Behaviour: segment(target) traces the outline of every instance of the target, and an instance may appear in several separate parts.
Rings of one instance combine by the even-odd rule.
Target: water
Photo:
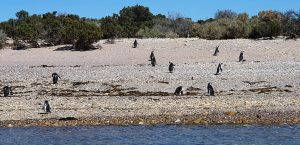
[[[74,127],[39,127],[17,128],[0,128],[0,144],[6,145],[9,144],[39,144],[37,145],[46,144],[61,144],[63,145],[68,144],[72,145],[81,144],[134,144],[138,145],[145,144],[167,144],[171,145],[178,144],[209,144],[213,145],[220,144],[270,144],[274,145],[279,144],[300,144],[300,125],[267,126],[260,126],[256,125],[252,126],[223,125],[209,126],[187,126],[165,125],[159,125],[157,126],[110,126],[84,127],[80,126]]]

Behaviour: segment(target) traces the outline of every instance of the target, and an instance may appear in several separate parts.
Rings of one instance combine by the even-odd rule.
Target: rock
[[[234,116],[238,113],[237,112],[230,111],[223,113],[228,116]]]
[[[257,114],[256,116],[258,119],[262,118],[260,117],[262,116]]]
[[[284,86],[287,87],[291,88],[292,86],[287,84],[287,85]]]
[[[144,122],[141,121],[137,124],[141,125],[144,125]]]
[[[203,124],[207,125],[209,123],[201,118],[199,118],[193,121],[194,124]]]
[[[207,112],[203,112],[202,115],[206,116],[210,113]]]
[[[63,118],[59,118],[59,121],[64,121],[77,120],[77,118],[73,117],[65,117]]]
[[[182,120],[178,119],[174,122],[176,123],[180,123],[181,121]]]
[[[99,104],[95,102],[92,102],[91,108],[98,108],[99,106]],[[102,107],[101,109],[103,110]]]

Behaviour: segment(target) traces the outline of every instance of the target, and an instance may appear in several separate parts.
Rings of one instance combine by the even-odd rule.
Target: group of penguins
[[[208,95],[213,96],[214,96],[214,90],[211,84],[212,83],[208,83],[207,87]],[[154,55],[154,51],[152,51],[150,55],[150,60],[148,61],[150,61],[152,66],[155,67],[156,63],[156,60]],[[184,87],[181,86],[177,87],[174,94],[177,96],[182,95],[183,95],[183,88]],[[169,72],[172,73],[173,73],[175,64],[173,62],[169,62]],[[222,64],[224,63],[219,63],[217,69],[217,71],[215,75],[219,75],[222,70]],[[241,51],[239,57],[239,62],[245,61],[243,55],[244,51]],[[213,55],[213,56],[217,56],[219,52],[219,46],[217,46]],[[138,43],[137,44],[137,40],[135,40],[133,44],[133,48],[136,48]]]
[[[3,89],[4,97],[10,96],[13,95],[12,88],[11,90],[11,86],[5,86]],[[48,100],[45,100],[44,102],[43,109],[45,113],[51,113],[51,108],[49,103]],[[208,95],[213,96],[214,96],[214,90],[211,84],[212,83],[208,83],[207,87]],[[156,63],[156,60],[154,55],[154,51],[152,51],[150,55],[150,61],[152,66],[155,67]],[[183,95],[183,88],[184,87],[181,86],[177,87],[174,94],[177,96],[182,95]],[[59,78],[60,79],[61,79],[59,75],[56,73],[54,73],[52,74],[53,84],[57,84]],[[169,72],[172,73],[173,73],[175,65],[174,63],[170,62],[169,63]],[[219,75],[221,70],[222,73],[222,63],[219,63],[218,68],[217,66],[217,71],[215,75]],[[243,52],[242,50],[239,56],[239,62],[245,61],[243,56]],[[219,46],[217,46],[213,55],[213,56],[217,56],[219,52]],[[135,40],[133,44],[133,48],[137,48],[138,42],[137,44],[137,40]]]
[[[3,88],[4,96],[5,97],[7,97],[13,95],[13,93],[11,87],[12,86],[6,86]],[[51,108],[48,100],[45,100],[43,105],[43,109],[45,113],[51,113]],[[60,76],[56,73],[53,73],[52,76],[53,80],[53,84],[57,84],[58,80],[59,78],[60,80]]]

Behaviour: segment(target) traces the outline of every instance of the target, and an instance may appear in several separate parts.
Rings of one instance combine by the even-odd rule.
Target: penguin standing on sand
[[[149,62],[150,60],[151,62],[154,57],[155,59],[154,52],[154,51],[151,51],[150,58]]]
[[[154,68],[156,64],[156,60],[154,56],[153,59],[151,60],[151,64]]]
[[[57,84],[58,80],[59,77],[60,79],[60,77],[57,73],[53,73],[52,76],[53,80],[53,84]]]
[[[207,87],[208,93],[208,95],[213,96],[214,96],[214,90],[210,83],[209,82]]]
[[[3,89],[4,97],[11,96],[13,94],[10,86],[5,86]]]
[[[244,60],[244,59],[243,55],[244,51],[241,51],[239,57],[239,62],[245,61]]]
[[[135,39],[134,43],[133,44],[133,48],[137,48],[138,44],[137,40]]]
[[[217,66],[217,71],[215,75],[219,75],[221,70],[222,73],[222,63],[219,63],[218,68]]]
[[[152,66],[154,67],[156,64],[156,60],[154,55],[154,51],[151,51],[150,58],[150,60],[148,61],[150,61]]]
[[[174,69],[174,65],[175,67],[174,63],[170,62],[169,63],[169,72],[172,73],[173,73]]]
[[[217,56],[219,52],[219,48],[218,50],[219,46],[217,46],[213,55],[213,56]]]
[[[43,108],[45,113],[51,113],[51,108],[48,101],[46,100],[45,99]]]
[[[181,86],[177,87],[174,94],[177,96],[182,95],[183,95],[183,88],[184,87]]]

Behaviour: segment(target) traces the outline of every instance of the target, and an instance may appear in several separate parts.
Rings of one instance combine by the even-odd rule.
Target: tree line
[[[177,13],[173,13],[166,15],[159,14],[155,15],[146,7],[140,5],[136,5],[122,8],[117,14],[98,19],[91,19],[72,14],[60,14],[55,11],[37,15],[38,14],[29,15],[29,13],[23,10],[16,13],[16,19],[10,19],[0,23],[0,48],[7,36],[13,39],[15,47],[40,47],[42,45],[49,45],[47,46],[66,44],[72,44],[73,49],[82,50],[94,49],[93,43],[101,39],[130,38],[166,38],[189,37],[197,37],[210,40],[219,39],[231,39],[242,38],[251,39],[264,38],[271,39],[278,36],[286,36],[289,38],[298,38],[300,35],[300,11],[291,10],[284,12],[273,11],[269,10],[260,12],[256,15],[251,17],[246,13],[239,13],[229,10],[216,11],[214,18],[210,18],[205,20],[199,20],[196,22]],[[27,46],[25,44],[31,44]]]

